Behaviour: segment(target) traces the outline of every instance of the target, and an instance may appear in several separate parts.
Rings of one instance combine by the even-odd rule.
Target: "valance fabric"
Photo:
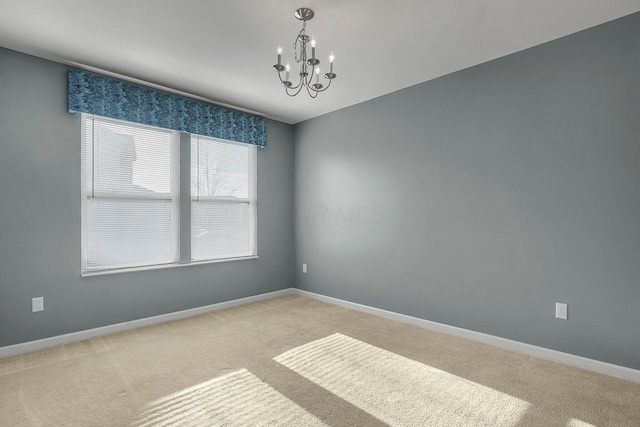
[[[68,112],[74,113],[82,112],[117,119],[233,141],[257,145],[263,149],[266,145],[266,119],[249,114],[228,109],[214,105],[189,99],[137,85],[70,68],[67,73],[68,83]]]

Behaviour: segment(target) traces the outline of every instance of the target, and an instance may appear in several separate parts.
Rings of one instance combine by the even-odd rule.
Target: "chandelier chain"
[[[307,59],[302,57],[298,59],[298,41],[305,41],[308,37],[306,34],[306,21],[303,21],[303,26],[299,33],[298,34],[293,44],[294,54],[294,58],[296,62],[296,63],[300,63],[302,61]],[[302,51],[305,49],[301,49],[301,54],[302,56]],[[301,43],[303,47],[305,43]]]

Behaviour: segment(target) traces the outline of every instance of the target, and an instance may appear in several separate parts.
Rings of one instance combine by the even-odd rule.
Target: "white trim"
[[[293,287],[282,290],[199,307],[121,323],[56,336],[3,347],[0,347],[0,358],[50,347],[95,337],[165,322],[192,316],[225,309],[282,296],[292,294]]]
[[[453,335],[546,359],[640,383],[640,370],[612,364],[537,346],[431,321],[314,293],[294,288],[288,288],[282,290],[170,313],[67,334],[47,338],[3,347],[0,347],[0,358],[59,345],[155,324],[220,310],[287,295],[294,294],[359,311]]]
[[[640,371],[630,368],[541,347],[491,335],[414,317],[385,310],[322,295],[294,288],[292,293],[302,296],[337,305],[347,308],[387,318],[441,332],[515,351],[538,357],[597,372],[640,383]]]

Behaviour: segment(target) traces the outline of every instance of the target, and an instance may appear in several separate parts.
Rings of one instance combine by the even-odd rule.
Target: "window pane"
[[[93,155],[92,163],[93,169],[91,178],[86,184],[96,192],[114,192],[130,194],[151,193],[172,194],[174,190],[173,185],[174,180],[171,173],[172,153],[172,131],[131,124],[96,119],[92,130],[94,145],[89,155]]]
[[[82,212],[82,249],[83,271],[110,269],[177,262],[178,217],[177,202],[177,167],[179,134],[173,131],[83,114],[82,187],[83,191]]]
[[[200,136],[192,136],[191,149],[191,193],[192,199],[191,218],[191,256],[193,260],[219,259],[255,255],[255,176],[256,168],[255,161],[256,151],[255,146],[241,144]]]
[[[120,266],[147,265],[172,262],[173,222],[173,208],[171,200],[100,199],[88,199],[87,204],[87,232],[88,236],[87,257],[87,269]]]
[[[251,208],[249,203],[229,203],[210,201],[201,201],[192,203],[192,259],[199,260],[251,255]]]
[[[224,142],[202,137],[194,137],[192,141],[191,176],[191,193],[193,197],[200,196],[235,197],[245,199],[249,197],[249,154],[250,146]]]

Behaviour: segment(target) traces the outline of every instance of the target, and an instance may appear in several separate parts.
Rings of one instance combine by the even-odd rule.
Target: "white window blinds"
[[[178,219],[177,192],[179,132],[82,114],[82,271],[96,271],[120,268],[170,263],[177,261]]]
[[[193,260],[224,259],[256,255],[256,146],[235,143],[207,137],[192,135],[191,152],[191,255]]]

